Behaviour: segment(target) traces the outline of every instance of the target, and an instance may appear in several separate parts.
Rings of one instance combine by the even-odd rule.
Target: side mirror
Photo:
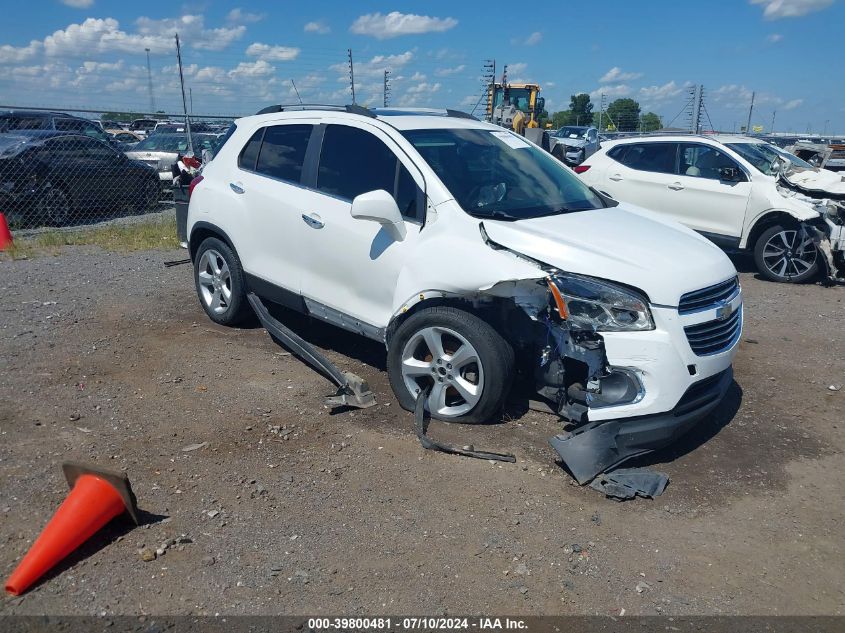
[[[737,168],[731,167],[724,167],[719,169],[720,180],[725,181],[732,182],[736,182],[741,180],[741,172]]]
[[[351,211],[351,216],[357,219],[375,221],[382,225],[394,241],[400,242],[404,240],[407,232],[401,213],[392,195],[383,190],[376,190],[356,196],[352,202]]]

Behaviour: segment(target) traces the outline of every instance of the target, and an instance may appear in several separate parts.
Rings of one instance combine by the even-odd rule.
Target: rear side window
[[[675,174],[677,149],[677,143],[661,142],[629,144],[612,149],[621,151],[616,155],[611,153],[611,157],[632,169],[653,172]]]
[[[381,189],[393,195],[403,216],[409,219],[421,220],[419,189],[411,175],[394,154],[383,142],[373,135],[357,128],[338,125],[328,125],[323,140],[317,178],[317,190],[349,200],[363,193]]]
[[[266,127],[255,170],[259,173],[279,179],[297,183],[300,183],[305,155],[312,129],[312,125],[284,125]]]
[[[238,166],[243,169],[255,172],[255,168],[259,152],[262,138],[264,133],[264,127],[256,131],[241,151],[238,161]]]

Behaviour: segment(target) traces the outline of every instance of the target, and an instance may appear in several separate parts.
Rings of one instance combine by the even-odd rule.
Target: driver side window
[[[422,221],[422,197],[414,179],[390,148],[372,134],[357,128],[340,125],[328,125],[325,130],[318,170],[316,187],[319,191],[351,201],[360,194],[381,189],[393,195],[404,219]]]
[[[696,143],[686,143],[681,145],[679,170],[679,174],[689,176],[720,180],[721,176],[720,170],[724,168],[733,168],[741,173],[739,166],[733,159],[715,148],[710,146]]]

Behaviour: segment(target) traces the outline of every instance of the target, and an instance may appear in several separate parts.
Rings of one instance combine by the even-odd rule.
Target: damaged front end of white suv
[[[825,277],[828,283],[845,282],[845,179],[838,173],[826,170],[815,170],[792,167],[778,173],[777,186],[778,193],[785,198],[811,208],[818,216],[802,221],[800,225],[805,240],[812,240],[821,256],[825,269]]]

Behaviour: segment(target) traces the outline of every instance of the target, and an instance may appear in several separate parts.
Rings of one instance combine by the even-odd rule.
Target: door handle
[[[229,183],[229,185],[232,190],[233,191],[238,194],[243,194],[245,191],[241,185],[240,187],[240,184],[233,183]]]
[[[619,174],[615,174],[611,176],[609,176],[609,179],[615,181],[619,181],[623,180],[622,176]]]
[[[302,214],[302,218],[307,224],[313,228],[319,229],[324,227],[324,224],[321,220],[319,215],[313,214],[309,215],[305,214]]]
[[[684,189],[684,187],[681,183],[677,182],[668,185],[666,186],[670,189],[675,191],[679,191]]]

